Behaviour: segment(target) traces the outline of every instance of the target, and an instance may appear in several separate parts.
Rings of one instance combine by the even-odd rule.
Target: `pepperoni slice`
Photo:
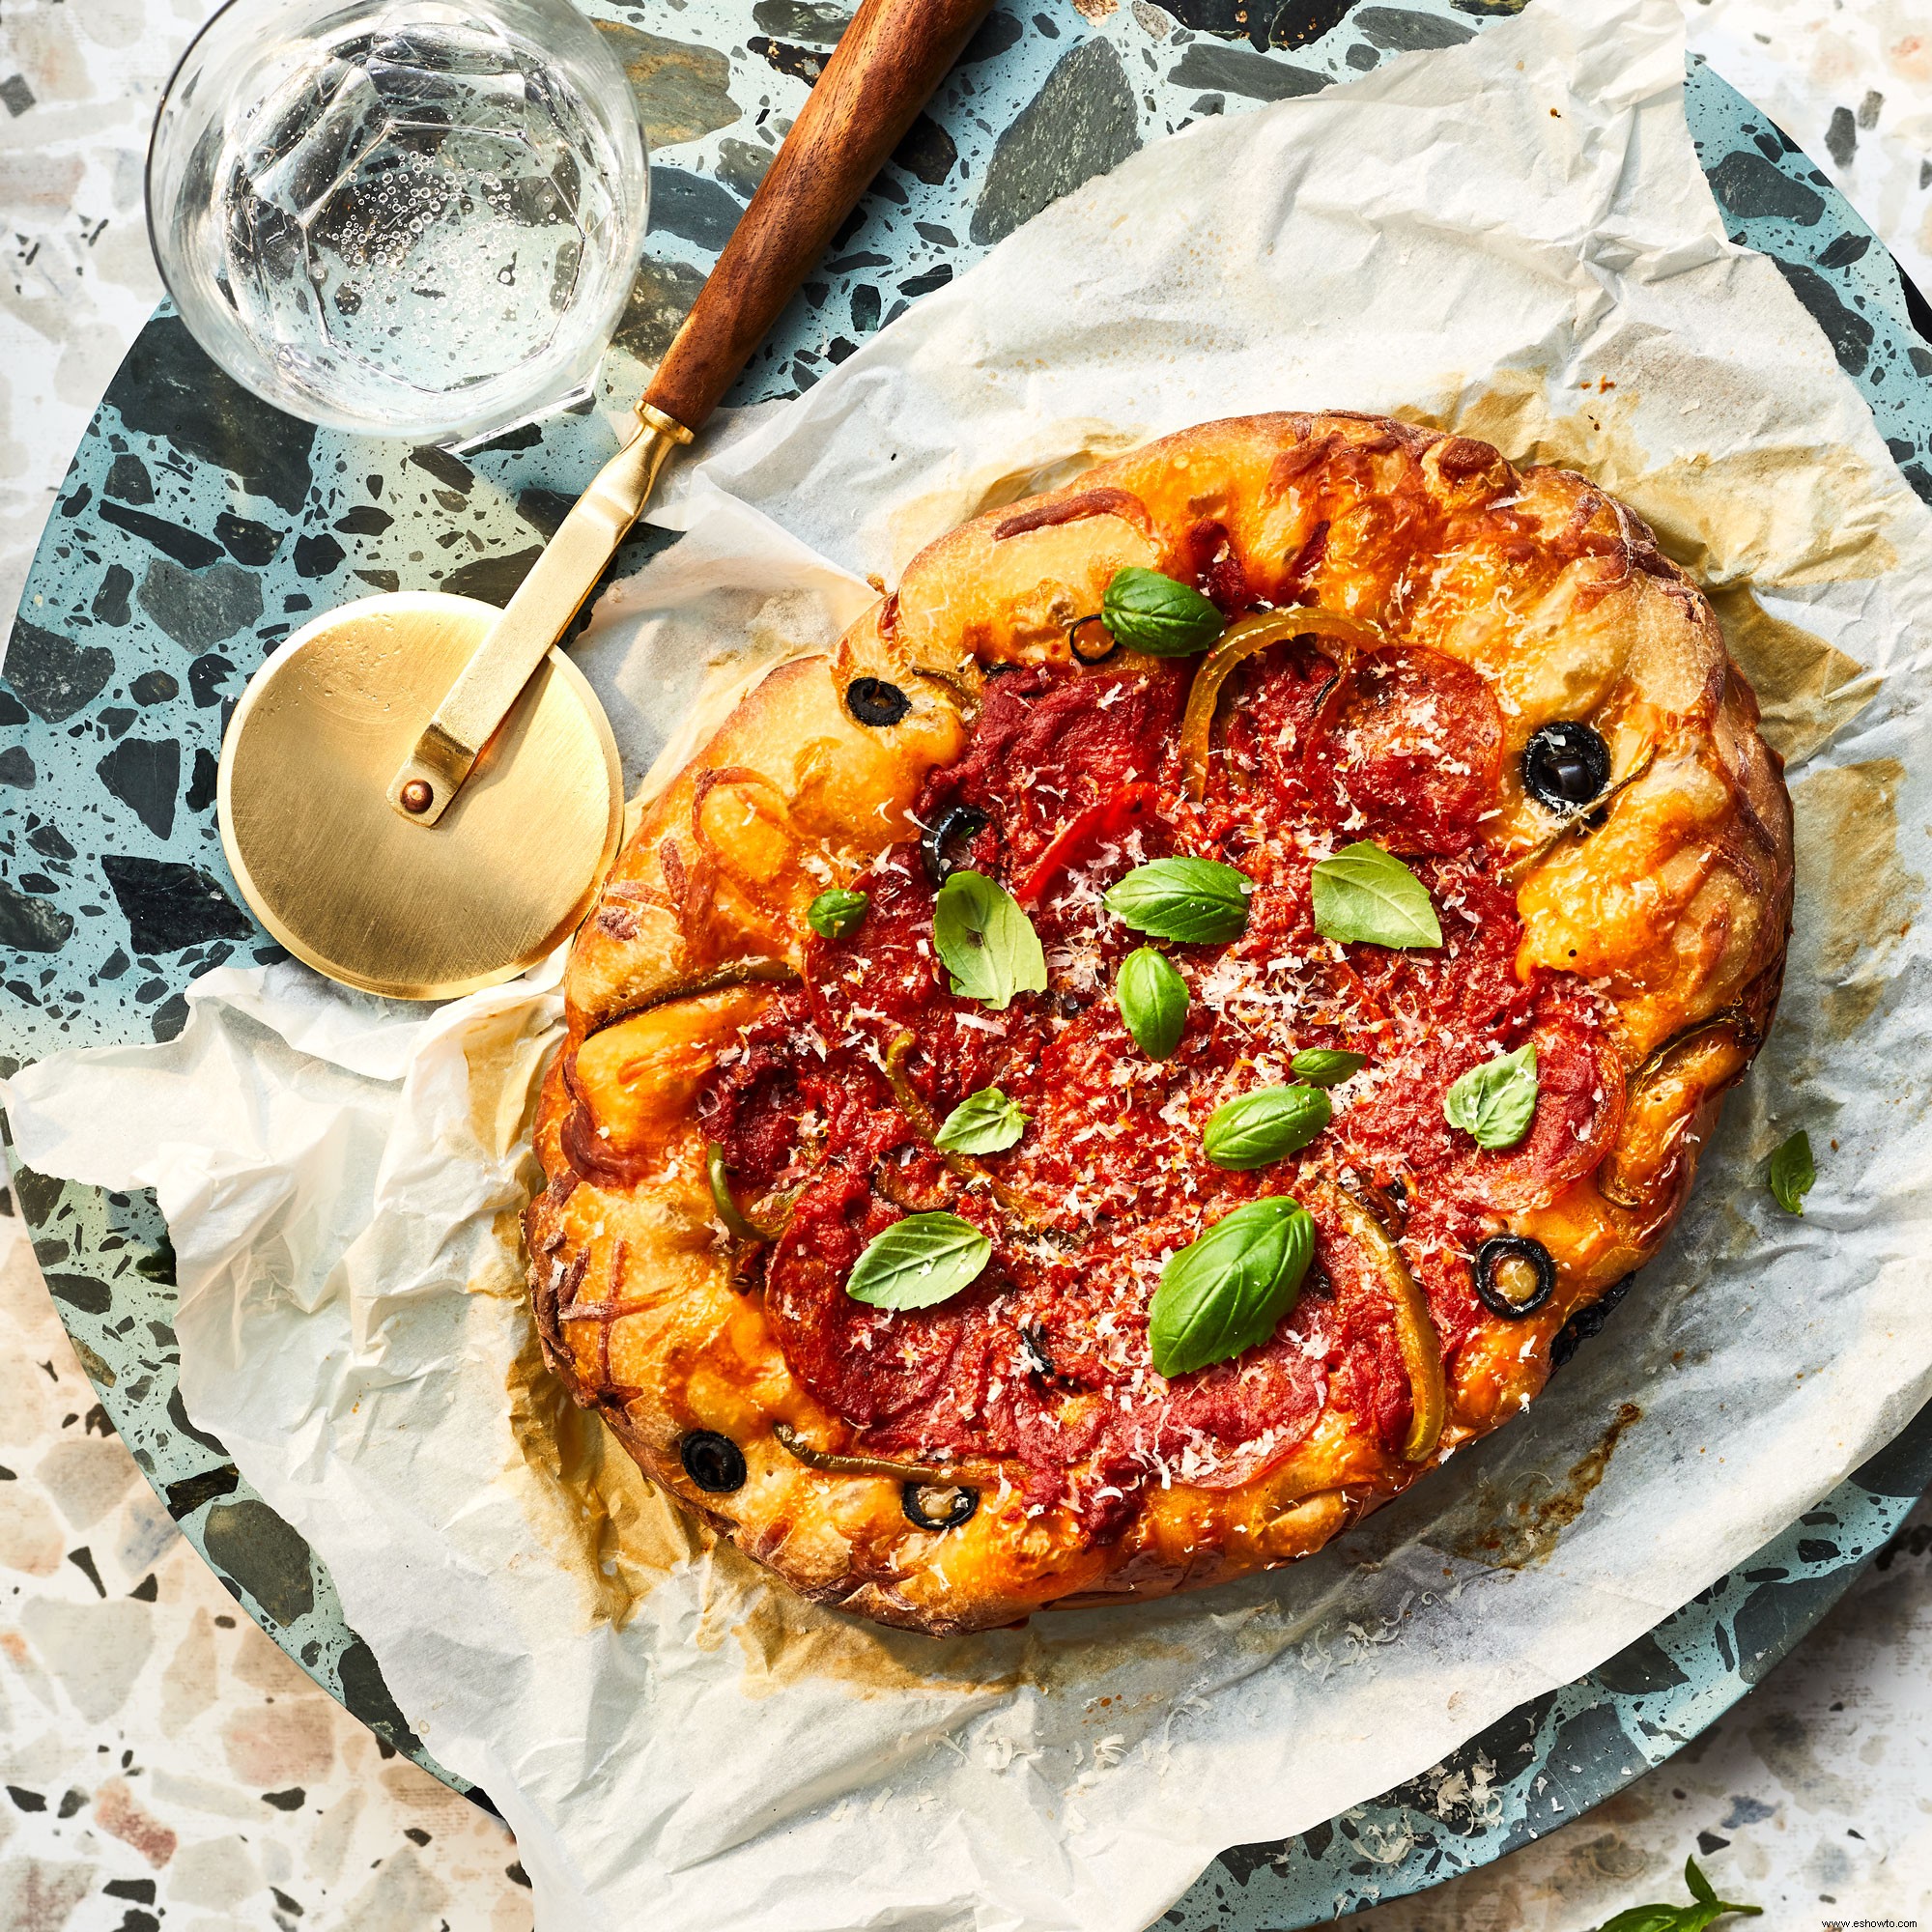
[[[850,1298],[844,1285],[866,1244],[898,1217],[898,1209],[873,1196],[869,1178],[838,1171],[816,1182],[798,1206],[793,1232],[780,1244],[767,1274],[766,1312],[792,1371],[817,1400],[857,1424],[878,1423],[927,1402],[947,1382],[961,1337],[963,1303],[926,1310],[887,1312]],[[967,1293],[983,1300],[982,1289]]]
[[[964,757],[931,776],[917,815],[926,823],[953,800],[962,799],[991,810],[1009,843],[1037,818],[1046,837],[1069,813],[1105,800],[1123,786],[1153,778],[1177,725],[1185,695],[1186,668],[1175,663],[1149,664],[1144,659],[1122,670],[1087,676],[1055,676],[1043,668],[1016,671],[989,680],[972,742]],[[1036,855],[1009,850],[1008,858],[1023,862]]]
[[[1290,1452],[1309,1433],[1321,1411],[1326,1383],[1321,1365],[1305,1352],[1297,1323],[1290,1321],[1261,1348],[1177,1383],[1160,1416],[1154,1446],[1163,1462],[1187,1467],[1190,1450],[1200,1451],[1203,1437],[1211,1438],[1212,1456],[1208,1466],[1197,1469],[1186,1479],[1208,1489],[1236,1488],[1271,1461]],[[1246,1455],[1229,1455],[1234,1448],[1250,1450]]]
[[[1502,1212],[1546,1204],[1567,1185],[1594,1170],[1615,1139],[1621,1118],[1624,1083],[1621,1062],[1612,1041],[1577,1012],[1560,1010],[1538,1020],[1533,1036],[1538,1049],[1539,1104],[1528,1135],[1516,1149],[1474,1153],[1463,1170],[1458,1191]]]
[[[1348,798],[1372,822],[1370,836],[1406,852],[1457,853],[1473,841],[1483,812],[1492,806],[1503,742],[1501,714],[1483,677],[1458,661],[1417,646],[1395,645],[1359,660],[1333,739]]]
[[[1225,703],[1225,755],[1210,760],[1210,788],[1216,789],[1224,775],[1255,774],[1271,783],[1284,815],[1304,810],[1304,769],[1311,748],[1320,741],[1318,723],[1333,685],[1337,667],[1311,637],[1273,645],[1236,669],[1234,701]]]

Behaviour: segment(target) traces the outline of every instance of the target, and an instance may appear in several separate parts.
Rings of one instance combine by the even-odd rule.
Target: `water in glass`
[[[411,432],[498,425],[587,381],[635,272],[643,188],[642,152],[621,70],[581,14],[540,43],[541,20],[519,1],[394,0],[310,14],[302,30],[211,53],[204,76],[177,87],[157,128],[156,167],[182,218],[156,230],[157,251],[189,327],[234,374],[298,413],[343,426]],[[158,152],[168,142],[194,151],[179,169]],[[200,124],[176,135],[170,112]]]

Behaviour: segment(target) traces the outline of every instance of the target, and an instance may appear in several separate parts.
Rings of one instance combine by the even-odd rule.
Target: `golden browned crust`
[[[1685,1198],[1722,1093],[1747,1067],[1775,1009],[1791,912],[1791,816],[1780,771],[1707,603],[1634,516],[1576,473],[1512,467],[1490,446],[1366,416],[1284,414],[1209,423],[1099,467],[1062,491],[986,514],[928,547],[829,656],[786,663],[748,696],[699,757],[650,806],[577,942],[567,982],[569,1036],[545,1088],[535,1145],[549,1184],[527,1214],[533,1308],[548,1357],[580,1402],[596,1406],[648,1474],[805,1595],[893,1624],[940,1634],[1000,1625],[1048,1605],[1160,1595],[1304,1556],[1539,1391],[1562,1325],[1653,1254]],[[982,667],[1066,659],[1068,622],[1095,610],[1114,571],[1137,563],[1194,580],[1196,533],[1219,524],[1257,596],[1346,611],[1476,668],[1498,700],[1507,733],[1495,843],[1518,868],[1520,968],[1577,971],[1605,987],[1614,1009],[1627,1094],[1615,1145],[1594,1174],[1510,1209],[1507,1227],[1544,1242],[1559,1264],[1556,1295],[1534,1317],[1490,1323],[1455,1359],[1445,1430],[1429,1459],[1408,1464],[1332,1403],[1302,1445],[1240,1488],[1155,1487],[1118,1544],[1089,1548],[1056,1509],[1030,1516],[1000,1488],[962,1527],[937,1534],[912,1524],[895,1477],[809,1467],[775,1432],[836,1451],[854,1434],[794,1379],[755,1293],[741,1292],[708,1189],[695,1102],[718,1056],[800,965],[805,905],[911,831],[908,812],[926,775],[964,748]],[[1555,719],[1589,719],[1609,744],[1615,773],[1642,768],[1591,835],[1550,841],[1551,820],[1520,789],[1517,760],[1533,730]],[[679,1444],[695,1429],[723,1434],[743,1450],[748,1478],[733,1493],[708,1496],[685,1473]],[[878,730],[856,724],[840,699],[851,679],[889,677],[914,699],[902,722]]]

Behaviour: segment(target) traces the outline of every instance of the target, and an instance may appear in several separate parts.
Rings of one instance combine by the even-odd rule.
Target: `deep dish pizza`
[[[660,1484],[806,1596],[938,1634],[1006,1624],[1043,1606],[1153,1596],[1304,1556],[1537,1394],[1561,1333],[1652,1255],[1683,1202],[1720,1098],[1761,1042],[1776,999],[1791,912],[1790,805],[1709,606],[1634,515],[1574,472],[1514,468],[1489,445],[1355,414],[1227,420],[1165,439],[1046,495],[990,512],[930,546],[833,651],[774,669],[644,814],[573,950],[566,1040],[546,1084],[535,1144],[548,1183],[526,1217],[533,1310],[551,1362]]]

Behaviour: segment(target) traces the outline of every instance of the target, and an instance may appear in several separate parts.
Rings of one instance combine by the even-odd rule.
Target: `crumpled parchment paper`
[[[207,975],[172,1045],[58,1057],[16,1076],[6,1096],[22,1156],[44,1172],[157,1190],[179,1254],[185,1401],[330,1565],[351,1617],[432,1750],[487,1788],[516,1830],[546,1928],[1135,1928],[1154,1918],[1222,1846],[1293,1833],[1424,1769],[1517,1703],[1597,1663],[1767,1540],[1903,1424],[1932,1384],[1926,942],[1916,924],[1926,861],[1932,731],[1920,687],[1932,607],[1932,530],[1822,338],[1771,265],[1728,244],[1686,134],[1674,0],[1546,0],[1468,45],[1400,61],[1350,88],[1195,128],[1060,203],[785,408],[753,412],[677,477],[656,520],[690,534],[607,598],[579,652],[616,719],[630,769],[688,751],[724,695],[776,654],[828,640],[921,543],[976,510],[1155,434],[1217,415],[1290,406],[1396,412],[1582,468],[1634,503],[1713,588],[1794,781],[1801,907],[1778,1030],[1728,1114],[1683,1226],[1619,1312],[1530,1413],[1302,1567],[1208,1593],[940,1644],[811,1609],[683,1522],[542,1375],[526,1320],[515,1241],[531,1087],[556,1026],[555,968],[430,1013],[344,994],[294,967]],[[1760,1179],[1770,1147],[1805,1124],[1821,1169],[1802,1220],[1777,1212]]]

